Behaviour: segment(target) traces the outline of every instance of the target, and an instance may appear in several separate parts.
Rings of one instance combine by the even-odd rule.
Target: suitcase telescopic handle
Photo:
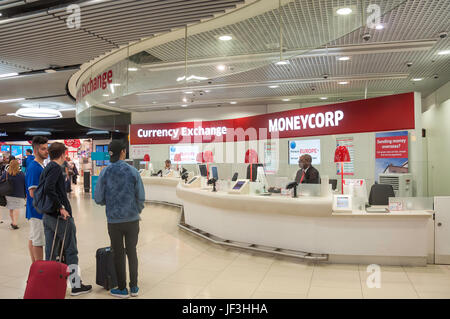
[[[55,243],[59,225],[59,219],[64,219],[60,216],[58,216],[57,219],[56,227],[55,228],[55,232],[53,240],[51,252],[50,256],[50,260],[52,260]],[[59,259],[61,262],[62,258],[63,252],[66,236],[68,225],[68,220],[66,220],[66,224],[64,233],[62,245],[60,254]]]

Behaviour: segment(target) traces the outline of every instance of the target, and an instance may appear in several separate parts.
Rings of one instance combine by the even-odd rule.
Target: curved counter
[[[417,211],[379,214],[356,211],[349,213],[336,213],[332,211],[332,197],[310,197],[288,198],[281,196],[240,195],[188,187],[180,183],[176,190],[178,197],[183,201],[185,225],[222,239],[226,242],[246,243],[253,246],[273,247],[277,249],[303,252],[320,255],[328,255],[328,262],[361,263],[371,263],[397,265],[426,265],[428,252],[428,224],[433,212]]]
[[[181,200],[177,197],[176,192],[177,185],[179,184],[180,180],[179,178],[165,177],[159,177],[154,176],[150,177],[141,177],[144,185],[146,200],[147,201],[161,202],[170,204],[181,205],[183,204]]]

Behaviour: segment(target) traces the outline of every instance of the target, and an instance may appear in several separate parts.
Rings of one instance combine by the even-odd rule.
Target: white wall
[[[426,137],[425,141],[427,149],[428,173],[428,196],[450,196],[450,168],[449,170],[450,161],[450,82],[449,82],[422,100],[424,112],[422,115],[422,122],[423,126],[426,130]]]

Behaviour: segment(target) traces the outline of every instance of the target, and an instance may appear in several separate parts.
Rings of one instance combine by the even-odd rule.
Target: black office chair
[[[337,189],[337,179],[329,179],[329,184],[333,185],[332,186],[332,189],[335,190]]]
[[[395,194],[392,185],[382,184],[374,184],[371,188],[369,198],[369,204],[372,205],[388,205],[389,203],[389,197],[395,197]]]

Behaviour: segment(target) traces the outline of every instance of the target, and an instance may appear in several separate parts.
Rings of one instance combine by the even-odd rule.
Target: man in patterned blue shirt
[[[145,193],[141,177],[138,171],[123,160],[126,158],[126,144],[120,140],[114,140],[109,144],[108,149],[110,156],[110,165],[103,169],[100,174],[95,189],[94,196],[96,204],[106,205],[106,214],[108,225],[108,231],[111,242],[111,247],[114,253],[114,260],[118,282],[118,289],[111,289],[110,294],[117,297],[126,298],[130,297],[126,286],[126,266],[125,251],[128,258],[130,277],[130,291],[132,297],[137,296],[139,289],[137,285],[138,271],[138,262],[136,248],[138,240],[140,214],[144,207],[145,197]]]

